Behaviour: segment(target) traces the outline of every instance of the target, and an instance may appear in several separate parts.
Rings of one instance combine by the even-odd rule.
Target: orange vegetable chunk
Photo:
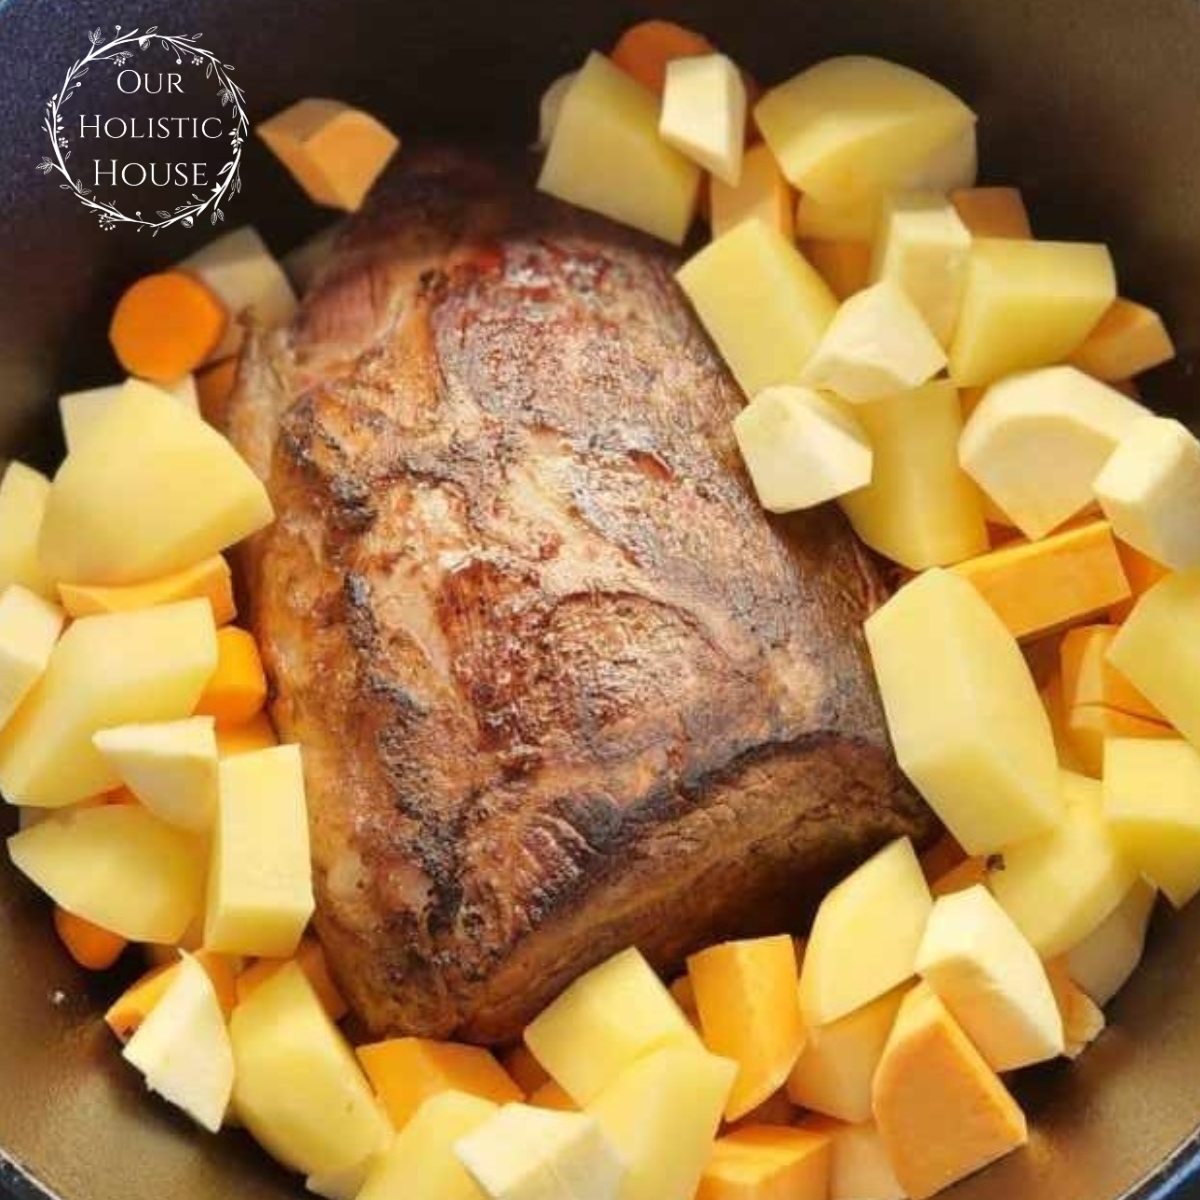
[[[1158,313],[1143,305],[1118,297],[1068,361],[1094,378],[1114,382],[1121,381],[1169,361],[1175,356],[1174,346]]]
[[[216,733],[219,758],[227,758],[240,754],[274,747],[279,743],[271,722],[265,712],[260,712],[243,724],[225,726],[217,725]]]
[[[234,627],[225,627],[217,631],[218,664],[195,708],[195,714],[215,717],[218,726],[237,726],[248,722],[260,712],[265,702],[267,686],[260,654],[254,637],[248,631]]]
[[[558,1111],[571,1112],[580,1111],[574,1101],[562,1087],[553,1080],[547,1080],[530,1095],[528,1102],[531,1106]]]
[[[839,301],[843,301],[866,287],[869,282],[872,258],[872,248],[869,242],[812,240],[806,239],[801,242],[801,251],[816,270]]]
[[[57,934],[75,962],[86,969],[100,971],[112,967],[128,945],[127,939],[68,911],[56,905],[54,912],[54,923]]]
[[[217,345],[224,333],[228,318],[227,310],[215,293],[197,278],[183,271],[175,270],[146,276],[134,283],[120,298],[111,319],[109,337],[117,359],[128,373],[156,383],[171,384],[197,368]]]
[[[984,187],[957,190],[951,193],[950,199],[961,220],[973,237],[1027,240],[1033,236],[1026,208],[1020,190],[1008,187]]]
[[[337,1023],[348,1013],[348,1006],[330,973],[322,945],[315,937],[305,936],[293,957],[308,980],[330,1019]],[[245,1000],[260,986],[276,974],[289,959],[261,958],[238,976],[236,983],[237,998],[239,1003]]]
[[[58,588],[61,604],[72,618],[76,617],[154,607],[194,598],[208,599],[213,609],[215,625],[225,625],[236,617],[231,571],[224,557],[217,553],[189,567],[140,584],[106,586],[59,583]]]
[[[828,1196],[831,1164],[831,1141],[826,1134],[807,1129],[759,1125],[746,1127],[718,1138],[696,1194],[696,1200],[824,1200]]]
[[[1067,713],[1067,737],[1083,772],[1095,779],[1101,778],[1103,772],[1104,744],[1110,738],[1134,738],[1169,739],[1179,736],[1169,724],[1149,720],[1102,705],[1083,704],[1069,709]]]
[[[620,69],[661,97],[665,86],[667,64],[674,59],[712,54],[716,49],[710,41],[702,35],[673,22],[654,18],[634,25],[621,34],[609,57]]]
[[[356,1051],[359,1061],[396,1129],[402,1129],[427,1097],[449,1090],[461,1091],[500,1104],[523,1101],[523,1093],[490,1052],[483,1048],[407,1036],[361,1046]]]
[[[105,1013],[105,1021],[116,1036],[124,1043],[130,1038],[174,980],[178,965],[178,950],[169,948],[174,960],[154,968],[145,974],[121,994]],[[239,999],[237,988],[237,958],[205,950],[198,950],[192,955],[209,976],[221,1007],[226,1016],[231,1015]]]
[[[1131,590],[1131,597],[1111,607],[1109,614],[1111,620],[1119,624],[1128,618],[1137,599],[1157,583],[1172,573],[1169,568],[1123,542],[1117,538],[1117,550]]]
[[[688,972],[693,986],[703,1039],[710,1052],[738,1063],[738,1074],[724,1110],[726,1120],[736,1120],[763,1102],[784,1084],[805,1043],[799,1000],[799,976],[793,942],[787,934],[771,937],[727,942],[706,949],[688,958]]]
[[[1107,658],[1107,652],[1118,632],[1116,625],[1093,625],[1071,629],[1064,638],[1060,649],[1064,701],[1069,710],[1080,705],[1103,705],[1134,716],[1165,723],[1165,718],[1128,680]]]

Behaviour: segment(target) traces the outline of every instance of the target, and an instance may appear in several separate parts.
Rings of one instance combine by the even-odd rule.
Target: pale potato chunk
[[[541,190],[678,245],[684,240],[694,215],[701,178],[699,166],[658,137],[659,104],[655,95],[598,53],[591,54],[564,96],[538,183]]]
[[[1103,816],[1101,785],[1092,779],[1065,771],[1061,773],[1062,817],[1054,830],[1005,848],[1002,867],[988,876],[992,893],[1044,960],[1067,953],[1091,933],[1116,908],[1136,879],[1137,872],[1121,851]]]
[[[558,76],[544,91],[539,104],[539,129],[537,147],[543,151],[548,148],[554,134],[566,95],[576,78],[578,71],[571,71]]]
[[[899,764],[969,855],[988,854],[1054,828],[1060,814],[1057,760],[1050,723],[1027,664],[1010,632],[973,586],[955,573],[934,569],[907,584],[865,622],[865,632]]]
[[[1069,975],[1097,1005],[1105,1006],[1130,978],[1142,958],[1147,929],[1157,896],[1156,888],[1140,877],[1135,882],[1117,908],[1087,937],[1070,950],[1066,960]]]
[[[802,1012],[808,1027],[826,1025],[867,1004],[909,979],[914,973],[916,955],[933,902],[910,841],[901,838],[880,851],[827,894],[814,919],[801,971],[800,992]]]
[[[958,464],[958,449],[962,428],[961,403],[952,384],[936,380],[919,389],[854,406],[854,414],[866,432],[873,450],[873,473],[870,485],[840,498],[839,502],[859,536],[874,550],[913,570],[955,563],[986,552],[988,541],[979,490]]]
[[[860,55],[825,60],[767,92],[755,108],[756,123],[792,185],[827,204],[849,203],[883,192],[901,181],[974,123],[974,113],[948,90],[922,74],[883,60]]]
[[[976,124],[972,121],[961,133],[937,147],[926,159],[900,179],[895,191],[920,191],[947,194],[953,191],[974,187],[978,173],[978,156]]]
[[[675,276],[747,397],[766,388],[782,384],[797,384],[807,360],[837,310],[837,302],[816,270],[780,231],[756,218],[739,224],[693,256]]]
[[[88,617],[75,621],[55,646],[43,677],[0,735],[0,787],[11,802],[46,807],[62,807],[118,786],[120,777],[91,743],[97,730],[137,721],[173,720],[190,714],[217,665],[217,646],[211,608],[206,600],[196,599],[156,608]]]
[[[874,196],[849,204],[824,205],[809,193],[799,195],[795,210],[795,236],[808,240],[869,242],[874,238],[879,219],[880,199]]]
[[[1175,571],[1200,567],[1200,443],[1181,422],[1161,417],[1140,422],[1126,434],[1094,481],[1095,494],[1116,535],[1137,550]]]
[[[1159,887],[1176,908],[1184,907],[1200,889],[1200,754],[1182,739],[1156,740],[1113,738],[1105,743],[1103,790],[1105,817],[1122,852],[1146,878]]]
[[[48,600],[57,600],[55,581],[39,560],[38,541],[51,485],[44,475],[17,461],[8,464],[0,484],[0,589],[16,582]]]
[[[19,584],[11,584],[0,595],[0,727],[5,726],[45,672],[66,617],[60,608]]]
[[[149,389],[169,395],[184,409],[198,416],[200,411],[193,375],[186,375],[179,383],[169,386],[154,385],[132,378],[121,384],[100,387],[61,395],[58,402],[61,423],[68,454],[78,448],[86,437],[126,388]]]
[[[865,486],[871,481],[873,455],[867,436],[851,411],[807,388],[778,386],[762,390],[733,420],[734,433],[761,504],[770,511],[782,513],[812,507]]]
[[[169,826],[138,805],[100,805],[56,813],[10,837],[8,847],[12,863],[64,909],[132,941],[172,944],[178,942],[203,903],[204,847],[193,838]]]
[[[810,387],[834,392],[842,399],[856,403],[876,400],[922,386],[946,366],[946,356],[919,312],[902,289],[891,281],[882,281],[843,301],[804,369],[800,382]]]
[[[1119,443],[1150,415],[1144,407],[1072,367],[1058,365],[1014,376],[990,387],[965,424],[959,449],[960,464],[1028,539],[1038,540],[1092,504],[1097,477]]]
[[[818,1127],[810,1117],[802,1123],[802,1127],[816,1127],[827,1133],[831,1140],[831,1164],[828,1200],[907,1200],[907,1194],[896,1178],[876,1126],[870,1121],[858,1124],[821,1123]]]
[[[722,53],[674,59],[667,64],[665,85],[659,121],[659,133],[663,139],[725,183],[736,186],[741,174],[746,118],[746,91],[740,72],[729,58]]]
[[[1033,369],[1061,361],[1076,350],[1116,297],[1115,274],[1110,254],[1103,245],[1000,239],[977,239],[972,247],[959,317],[950,351],[950,375],[960,387],[985,385],[1014,372]]]

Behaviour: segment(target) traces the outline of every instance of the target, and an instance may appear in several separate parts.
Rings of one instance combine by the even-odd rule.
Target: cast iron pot
[[[209,236],[201,227],[152,239],[123,229],[102,234],[92,216],[33,169],[42,155],[41,108],[97,25],[204,31],[203,43],[234,64],[254,121],[307,94],[361,103],[406,135],[477,141],[529,141],[541,87],[635,19],[660,15],[696,25],[765,82],[777,81],[806,63],[833,53],[876,52],[933,73],[979,109],[984,179],[1023,186],[1040,236],[1101,239],[1114,247],[1124,293],[1160,306],[1179,340],[1180,361],[1148,382],[1149,401],[1196,423],[1191,370],[1200,335],[1200,6],[1190,0],[690,0],[503,0],[241,0],[161,0],[117,5],[63,0],[0,0],[0,450],[48,468],[61,452],[53,397],[117,377],[105,343],[106,316],[121,288],[138,274],[179,257]],[[265,1200],[298,1195],[300,1187],[237,1132],[212,1139],[148,1097],[97,1015],[118,984],[76,971],[52,936],[47,904],[3,862],[0,866],[0,1188],[23,1200],[217,1200]],[[1044,1067],[1018,1084],[1034,1128],[1031,1147],[948,1194],[958,1200],[1105,1200],[1185,1195],[1200,1176],[1200,904],[1180,916],[1157,920],[1145,964],[1109,1011],[1110,1029],[1077,1065]],[[280,253],[328,218],[302,201],[279,167],[253,142],[244,164],[245,192],[228,205],[228,226],[253,221]]]

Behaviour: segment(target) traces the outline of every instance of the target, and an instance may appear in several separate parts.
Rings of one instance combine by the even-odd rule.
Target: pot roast
[[[505,1042],[581,971],[633,943],[664,971],[716,938],[800,927],[819,891],[887,838],[930,832],[933,821],[895,766],[859,626],[886,594],[885,576],[832,507],[780,521],[759,509],[730,430],[743,399],[672,281],[678,256],[661,245],[534,193],[523,170],[453,153],[411,154],[343,233],[289,328],[250,336],[227,419],[231,435],[267,483],[279,520],[253,542],[244,562],[253,623],[273,683],[273,715],[281,736],[304,746],[320,933],[348,999],[370,1031]]]

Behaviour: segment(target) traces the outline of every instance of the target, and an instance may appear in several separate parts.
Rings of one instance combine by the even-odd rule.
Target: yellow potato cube
[[[695,212],[701,178],[698,166],[658,136],[659,103],[657,97],[599,53],[591,54],[564,97],[538,182],[539,189],[566,201],[594,211],[678,245],[684,241]]]
[[[745,149],[740,177],[736,185],[727,184],[715,176],[710,181],[711,234],[716,239],[744,220],[757,217],[776,230],[790,242],[794,237],[794,195],[768,147],[761,143]]]
[[[19,584],[11,584],[0,595],[0,727],[6,725],[37,682],[44,674],[64,623],[65,615],[61,609]]]
[[[908,989],[906,983],[832,1022],[807,1028],[806,1043],[788,1079],[787,1090],[789,1099],[798,1106],[849,1122],[862,1122],[871,1120],[871,1090],[873,1078],[902,1000]]]
[[[760,502],[770,511],[782,513],[812,507],[865,486],[871,481],[873,453],[865,432],[851,410],[805,387],[777,386],[764,389],[734,419],[733,430]]]
[[[400,147],[399,139],[373,116],[339,101],[310,98],[295,103],[257,126],[256,132],[314,203],[353,212],[358,210],[370,188]]]
[[[1175,349],[1158,312],[1122,298],[1117,298],[1070,359],[1072,364],[1096,378],[1117,383],[1168,361],[1175,356]]]
[[[972,246],[959,318],[950,350],[950,375],[960,387],[984,385],[1010,374],[1060,362],[1078,348],[1116,297],[1115,273],[1108,249],[1101,245],[1001,239],[977,239]]]
[[[854,203],[842,205],[824,205],[809,193],[798,196],[795,209],[795,231],[797,237],[820,242],[837,241],[870,242],[875,236],[879,220],[880,200],[876,195]]]
[[[233,1105],[241,1122],[265,1150],[286,1166],[307,1175],[322,1175],[353,1168],[387,1147],[392,1133],[346,1040],[329,1017],[299,965],[289,961],[235,1008],[229,1027],[235,1062]]]
[[[1044,960],[1065,954],[1094,931],[1116,908],[1135,881],[1137,872],[1121,851],[1104,818],[1100,783],[1066,771],[1061,773],[1062,818],[1055,829],[1005,848],[1002,867],[991,874],[989,880],[992,894]]]
[[[797,384],[807,360],[837,310],[837,302],[818,273],[779,231],[757,219],[744,221],[697,253],[677,273],[677,279],[747,397],[780,384]]]
[[[945,570],[930,570],[905,586],[866,621],[865,629],[888,724],[900,765],[963,848],[971,855],[988,854],[1054,828],[1060,813],[1057,761],[1050,724],[1027,665],[1012,635],[969,582]]]
[[[1109,659],[1194,747],[1200,748],[1200,640],[1195,637],[1196,614],[1200,611],[1200,569],[1169,575],[1142,596],[1109,649]]]
[[[876,1126],[870,1121],[857,1124],[844,1124],[816,1116],[809,1116],[800,1123],[800,1127],[824,1133],[830,1138],[831,1158],[828,1200],[907,1200],[907,1195],[896,1178]]]
[[[59,397],[59,413],[68,454],[78,448],[125,389],[148,389],[168,395],[186,411],[199,416],[199,403],[193,376],[188,375],[177,385],[162,387],[131,378],[124,383],[65,394]]]
[[[454,1145],[492,1118],[499,1109],[495,1103],[462,1092],[446,1091],[429,1098],[371,1167],[357,1200],[394,1200],[402,1196],[406,1200],[479,1200],[481,1191],[454,1154]]]
[[[630,1064],[587,1106],[627,1168],[618,1195],[619,1200],[693,1200],[737,1072],[736,1064],[707,1053],[702,1047],[677,1044],[656,1050]]]
[[[661,981],[635,948],[619,953],[576,980],[525,1029],[524,1042],[545,1069],[581,1107],[585,1106],[633,1061],[665,1045],[681,1042],[696,1049],[701,1045],[695,1032]]]
[[[17,461],[11,461],[6,469],[0,482],[0,589],[18,583],[48,600],[56,600],[55,582],[39,560],[38,543],[45,508],[51,486],[45,476]]]
[[[1140,877],[1132,886],[1118,906],[1095,930],[1069,952],[1065,961],[1069,975],[1097,1005],[1106,1005],[1128,980],[1142,958],[1147,929],[1157,896],[1156,888]]]
[[[1029,540],[1038,540],[1092,504],[1096,479],[1118,444],[1149,416],[1147,409],[1071,367],[1057,366],[1017,375],[990,387],[963,428],[959,454],[963,468]]]
[[[948,90],[920,73],[882,59],[849,55],[820,62],[767,92],[754,109],[756,123],[792,185],[826,204],[850,203],[893,188],[974,123],[974,113]]]
[[[921,315],[900,287],[886,280],[865,289],[842,303],[805,367],[800,381],[807,386],[832,392],[853,404],[876,400],[920,387],[941,371],[946,363],[945,355]]]
[[[829,1136],[810,1129],[753,1125],[725,1134],[715,1144],[696,1193],[696,1200],[744,1200],[748,1197],[780,1196],[792,1200],[828,1200],[831,1165],[831,1144]]]
[[[188,567],[261,529],[273,519],[272,507],[262,484],[231,444],[209,425],[181,409],[172,399],[153,389],[124,389],[78,450],[67,457],[56,476],[48,499],[39,542],[42,563],[55,578],[71,584],[134,584]]]
[[[1070,978],[1066,968],[1066,958],[1060,957],[1046,963],[1046,969],[1061,1016],[1064,1032],[1063,1056],[1074,1061],[1102,1033],[1106,1025],[1104,1014],[1083,990]]]
[[[979,491],[958,463],[958,446],[962,428],[961,408],[955,388],[946,381],[935,381],[919,389],[854,406],[854,414],[866,432],[873,450],[873,473],[870,485],[840,498],[840,504],[860,537],[874,550],[913,570],[957,562],[985,552],[989,545]]]
[[[974,187],[978,173],[978,152],[975,122],[972,122],[955,137],[943,143],[916,167],[905,174],[893,191],[925,191],[946,194],[956,190]]]
[[[729,58],[720,53],[674,59],[667,63],[665,84],[659,121],[659,133],[662,139],[727,184],[736,186],[740,180],[746,119],[746,91],[740,72]]]
[[[868,1004],[914,975],[916,955],[933,902],[910,841],[901,838],[881,850],[828,893],[817,912],[808,941],[800,976],[801,1010],[807,1027],[826,1025]]]
[[[1181,422],[1163,418],[1140,421],[1122,440],[1095,479],[1095,493],[1118,538],[1174,571],[1200,567],[1200,443]]]
[[[967,276],[971,244],[970,233],[942,193],[913,191],[894,193],[886,198],[881,211],[871,268],[871,280],[888,280],[900,287],[922,315],[936,339],[944,347],[948,347],[957,324]]]
[[[10,837],[7,844],[13,864],[64,909],[129,940],[176,944],[203,904],[203,846],[136,805],[102,805],[56,813]]]
[[[72,624],[54,648],[43,677],[0,735],[0,787],[11,802],[44,807],[62,807],[117,787],[121,778],[91,743],[98,730],[135,721],[173,720],[190,714],[217,662],[217,649],[211,609],[205,600],[192,600],[157,608],[82,618]]]
[[[559,75],[544,91],[539,104],[539,130],[537,148],[543,151],[547,149],[553,137],[566,95],[578,75],[576,70]]]
[[[1122,852],[1146,878],[1159,887],[1176,908],[1184,907],[1200,889],[1200,754],[1182,739],[1154,740],[1113,738],[1105,744],[1103,788],[1105,817]]]

